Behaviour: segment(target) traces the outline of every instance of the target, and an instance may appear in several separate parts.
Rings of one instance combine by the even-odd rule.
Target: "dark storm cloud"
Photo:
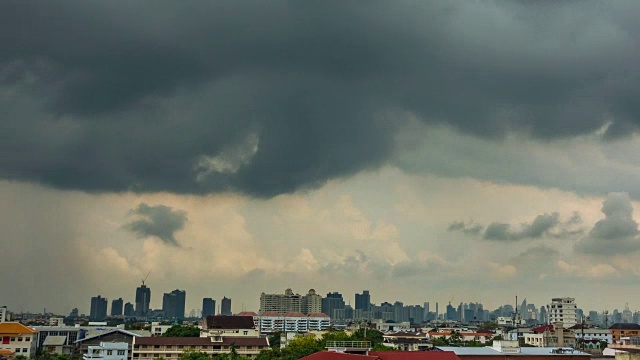
[[[607,135],[616,136],[636,131],[640,117],[638,26],[632,15],[638,8],[637,2],[471,2],[459,1],[423,2],[396,1],[360,3],[331,1],[303,2],[281,1],[259,2],[218,1],[214,2],[126,1],[90,2],[69,0],[56,3],[0,2],[0,73],[1,109],[0,138],[4,155],[0,160],[0,177],[41,182],[55,187],[93,191],[167,191],[183,193],[203,193],[230,190],[264,197],[322,184],[326,180],[382,165],[394,149],[394,134],[402,124],[397,115],[411,113],[427,123],[445,123],[465,133],[492,138],[510,131],[521,131],[542,139],[590,133],[612,119]]]
[[[175,233],[179,230],[183,229],[187,219],[186,212],[162,205],[150,206],[145,203],[142,203],[134,209],[130,211],[132,215],[136,215],[138,219],[132,221],[125,225],[125,228],[137,234],[141,238],[152,237],[157,237],[165,243],[174,246],[180,246],[175,237]]]
[[[449,225],[448,230],[449,231],[460,231],[466,234],[470,234],[474,235],[479,234],[481,233],[484,227],[481,225],[472,223],[468,225],[461,221],[455,221]]]
[[[633,208],[627,193],[611,193],[607,197],[603,204],[602,212],[606,216],[597,222],[586,237],[576,244],[577,251],[594,255],[612,255],[625,254],[640,250],[640,230],[638,230],[638,224],[633,218]]]

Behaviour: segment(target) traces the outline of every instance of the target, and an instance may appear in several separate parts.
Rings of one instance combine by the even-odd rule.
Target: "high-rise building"
[[[286,289],[284,294],[270,294],[262,293],[260,299],[260,313],[269,312],[278,312],[282,313],[293,312],[302,312],[302,296],[293,292],[291,288]]]
[[[345,303],[341,293],[335,292],[332,293],[328,293],[326,297],[322,299],[322,313],[323,313],[329,316],[333,319],[336,319],[336,314],[334,314],[334,310],[345,310]]]
[[[69,317],[73,318],[77,318],[79,316],[79,312],[78,308],[73,308],[71,312],[70,313]]]
[[[119,316],[123,315],[123,298],[118,298],[120,299],[116,299],[112,300],[111,309],[111,311],[110,315],[113,316]]]
[[[565,297],[563,298],[552,298],[551,304],[549,304],[548,313],[547,313],[550,323],[561,322],[563,323],[563,327],[567,328],[571,327],[577,323],[576,308],[575,298]]]
[[[99,295],[91,298],[90,319],[94,321],[100,321],[106,318],[107,314],[107,306],[108,302],[106,298],[103,298]]]
[[[175,319],[179,320],[184,319],[185,313],[185,308],[186,292],[177,289],[169,293],[165,293],[163,296],[163,304],[162,308],[164,315],[165,319]]]
[[[450,302],[446,307],[446,320],[457,320],[457,313],[455,307],[452,306]]]
[[[143,284],[136,289],[135,306],[135,311],[137,316],[141,316],[142,317],[146,316],[149,311],[149,307],[151,294],[150,288]]]
[[[315,313],[320,313],[322,310],[322,297],[316,293],[315,289],[310,289],[306,295],[302,297],[302,306],[301,306],[303,314],[307,315]]]
[[[215,315],[216,301],[211,298],[203,298],[202,313],[202,318],[206,318],[208,316],[213,316]]]
[[[230,316],[232,315],[231,304],[231,299],[225,296],[221,301],[221,309],[220,314],[226,316]]]
[[[129,317],[134,316],[135,313],[133,304],[129,302],[126,302],[124,306],[124,316]]]
[[[371,301],[370,294],[368,290],[363,290],[362,294],[355,293],[355,309],[358,310],[362,310],[369,311],[370,305],[371,305]]]

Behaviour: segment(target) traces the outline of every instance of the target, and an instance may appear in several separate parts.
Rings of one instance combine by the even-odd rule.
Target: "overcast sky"
[[[639,310],[640,192],[640,10],[639,1],[371,1],[366,3],[337,1],[65,1],[36,3],[0,1],[0,223],[1,227],[0,304],[16,310],[69,312],[73,306],[88,313],[91,295],[134,301],[135,288],[150,269],[151,307],[160,308],[162,294],[177,288],[187,290],[187,309],[200,308],[202,297],[232,297],[234,311],[257,310],[260,293],[316,290],[322,294],[340,290],[353,305],[353,293],[369,288],[374,302],[401,300],[407,304],[481,301],[490,309],[513,301],[516,294],[539,306],[558,296],[574,296],[580,308],[599,310],[629,307]]]

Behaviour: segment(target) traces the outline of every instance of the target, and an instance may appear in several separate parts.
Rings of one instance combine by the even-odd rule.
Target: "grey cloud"
[[[553,212],[536,216],[531,223],[523,223],[515,230],[511,224],[506,223],[494,222],[490,224],[485,228],[481,225],[477,224],[473,224],[467,225],[462,222],[456,221],[449,225],[448,231],[460,231],[467,235],[481,235],[485,240],[502,241],[517,241],[525,239],[535,239],[547,236],[556,237],[573,235],[581,233],[581,230],[574,230],[569,227],[576,221],[577,212],[565,223],[561,223],[559,213]]]
[[[602,211],[605,217],[594,224],[588,235],[576,244],[576,250],[585,253],[596,255],[612,255],[623,254],[640,250],[640,232],[638,229],[638,224],[633,218],[633,208],[627,193],[611,193],[607,197],[603,204]]]
[[[131,211],[131,214],[135,215],[139,218],[130,222],[123,227],[137,234],[139,237],[144,238],[153,236],[158,238],[167,244],[175,246],[180,246],[175,237],[175,233],[183,228],[187,220],[186,212],[179,210],[175,210],[170,207],[162,205],[150,206],[145,203],[141,203],[136,208]]]
[[[466,234],[470,234],[471,235],[476,234],[480,234],[484,228],[482,225],[472,223],[468,225],[461,221],[455,221],[448,226],[448,231],[460,231]]]
[[[639,11],[637,1],[622,1],[604,8],[599,1],[579,2],[377,2],[368,7],[338,1],[245,3],[234,1],[199,2],[139,1],[88,2],[71,0],[34,6],[18,1],[0,2],[0,34],[5,50],[0,55],[0,105],[3,110],[0,137],[5,155],[0,161],[0,178],[35,181],[58,188],[91,191],[164,191],[199,194],[220,191],[234,191],[265,197],[323,184],[326,180],[381,166],[388,161],[394,148],[394,136],[403,125],[397,114],[411,113],[430,125],[445,123],[462,132],[491,139],[519,130],[541,140],[590,133],[612,118],[607,134],[612,137],[637,131],[640,111],[636,100],[640,94],[637,38],[638,24],[629,14]]]

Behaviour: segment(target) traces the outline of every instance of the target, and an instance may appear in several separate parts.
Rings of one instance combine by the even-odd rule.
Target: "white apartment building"
[[[552,324],[558,322],[563,322],[565,329],[573,326],[577,324],[576,307],[575,298],[564,297],[562,298],[552,298],[552,302],[548,306],[547,313],[548,319],[548,323]]]
[[[1,308],[0,306],[0,323],[4,323],[5,322],[10,321],[10,317],[8,313],[8,310],[6,306],[2,306]]]
[[[128,350],[129,344],[125,342],[100,342],[100,345],[96,346],[88,346],[88,350],[87,353],[83,354],[83,360],[128,360]]]
[[[575,336],[577,341],[583,340],[586,342],[605,341],[609,344],[613,344],[613,337],[611,331],[608,329],[601,329],[592,328],[588,329],[579,329],[575,330]]]
[[[284,314],[273,312],[267,312],[255,317],[254,318],[261,332],[271,332],[276,331],[297,332],[320,331],[327,330],[331,324],[330,318],[328,315],[320,313],[313,313],[308,315],[292,312]]]
[[[28,358],[35,354],[36,350],[36,343],[37,331],[17,322],[4,322],[0,324],[0,350],[8,350],[16,355],[14,356],[22,355]]]

